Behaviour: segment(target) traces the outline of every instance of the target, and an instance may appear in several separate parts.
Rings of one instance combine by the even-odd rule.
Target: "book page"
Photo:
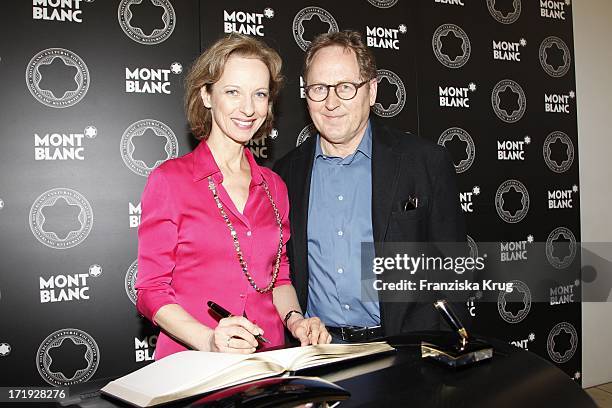
[[[177,398],[193,395],[192,389],[207,391],[209,385],[215,388],[220,388],[228,384],[242,382],[243,378],[254,375],[246,369],[252,365],[260,370],[268,368],[278,371],[280,367],[262,367],[262,364],[249,364],[249,360],[255,355],[247,355],[193,351],[184,351],[169,356],[109,383],[109,384],[101,390],[124,400],[129,396],[123,395],[127,389],[132,395],[147,396],[152,400],[165,396],[173,396]],[[271,375],[267,369],[259,374],[266,376]],[[161,398],[167,401],[175,398]]]
[[[289,371],[295,371],[301,369],[308,368],[331,363],[389,351],[394,349],[385,342],[373,342],[369,343],[329,344],[310,345],[302,347],[298,347],[257,353],[269,361],[275,361]]]

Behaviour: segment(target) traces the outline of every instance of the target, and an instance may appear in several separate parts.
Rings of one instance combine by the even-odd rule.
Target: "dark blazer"
[[[454,166],[446,149],[432,142],[414,135],[391,129],[371,119],[372,139],[372,222],[374,242],[438,242],[447,241],[460,242],[466,239],[463,217],[460,207]],[[302,309],[306,311],[309,272],[307,250],[307,228],[310,185],[316,137],[310,138],[276,162],[274,169],[284,180],[287,185],[290,203],[291,238],[287,246],[291,267],[291,276]],[[440,318],[428,299],[415,298],[402,302],[380,302],[381,322],[386,335],[415,330],[436,330],[440,328]],[[411,211],[403,211],[403,205],[410,196],[418,198],[418,207]],[[376,255],[381,256],[377,247]]]

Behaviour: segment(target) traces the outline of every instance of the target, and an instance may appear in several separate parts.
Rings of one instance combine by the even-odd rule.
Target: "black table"
[[[317,376],[337,384],[351,393],[351,398],[340,403],[339,408],[366,407],[483,407],[517,407],[521,408],[534,407],[544,408],[553,407],[596,407],[595,403],[581,388],[556,366],[532,353],[519,349],[500,341],[488,340],[496,350],[492,359],[466,368],[452,369],[420,357],[420,340],[426,338],[430,340],[436,333],[428,332],[389,338],[388,342],[397,348],[397,352],[390,354],[300,371],[298,375]],[[89,397],[66,406],[97,408],[123,407],[127,405],[103,398],[94,393],[111,379],[105,379],[73,387],[70,394],[89,393]],[[195,399],[191,399],[171,406],[189,406]]]

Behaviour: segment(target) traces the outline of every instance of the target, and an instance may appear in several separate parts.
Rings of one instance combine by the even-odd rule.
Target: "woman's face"
[[[231,55],[228,59],[221,77],[210,89],[202,88],[201,95],[205,106],[211,109],[212,120],[211,137],[224,136],[243,144],[249,141],[264,122],[268,113],[269,91],[269,82],[270,76],[267,66],[258,59]]]

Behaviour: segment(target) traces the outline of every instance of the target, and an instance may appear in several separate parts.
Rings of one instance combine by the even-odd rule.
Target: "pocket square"
[[[405,201],[401,203],[401,210],[406,212],[409,211],[416,210],[418,207],[418,197],[409,196],[408,197]]]

